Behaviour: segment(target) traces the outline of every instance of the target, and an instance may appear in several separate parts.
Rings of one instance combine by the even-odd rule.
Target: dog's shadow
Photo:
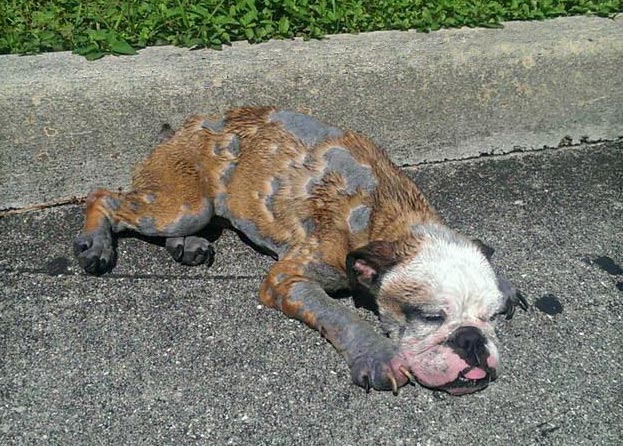
[[[248,246],[260,254],[269,256],[276,260],[278,260],[275,254],[266,250],[255,244],[243,233],[230,226],[226,220],[221,221],[217,220],[193,235],[207,239],[211,243],[215,242],[222,236],[224,229],[230,229],[237,233],[240,240]],[[355,307],[359,308],[363,308],[378,315],[378,307],[374,299],[371,295],[360,293],[353,294],[349,288],[338,290],[327,293],[334,299],[347,299],[352,297]],[[147,236],[139,233],[128,231],[124,231],[117,234],[114,238],[114,246],[116,251],[118,239],[137,239],[150,244],[164,248],[166,243],[166,237],[152,236]]]

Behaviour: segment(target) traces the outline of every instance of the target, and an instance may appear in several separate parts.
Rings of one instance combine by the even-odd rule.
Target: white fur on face
[[[489,318],[498,310],[502,301],[502,295],[497,285],[497,278],[491,266],[482,253],[474,244],[443,226],[421,226],[418,233],[424,240],[417,255],[405,262],[400,263],[386,273],[381,282],[381,294],[385,288],[400,289],[402,284],[416,284],[427,293],[419,299],[421,304],[446,311],[447,322],[467,322]],[[405,289],[413,288],[405,285]]]

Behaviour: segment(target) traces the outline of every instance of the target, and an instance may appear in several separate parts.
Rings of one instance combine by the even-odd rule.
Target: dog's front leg
[[[260,299],[265,305],[280,309],[289,316],[302,321],[310,327],[319,331],[344,357],[350,368],[353,381],[366,389],[391,390],[396,394],[399,387],[408,382],[410,374],[405,362],[398,354],[398,349],[390,339],[376,332],[371,325],[357,317],[351,310],[340,304],[328,295],[317,281],[305,274],[307,261],[299,259],[283,259],[274,265],[260,290]]]

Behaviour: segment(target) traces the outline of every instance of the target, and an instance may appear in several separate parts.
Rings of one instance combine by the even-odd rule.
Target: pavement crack
[[[400,168],[407,169],[411,169],[426,166],[455,163],[459,163],[467,161],[479,160],[485,158],[504,158],[518,154],[527,154],[545,152],[551,152],[576,148],[584,146],[594,145],[606,143],[616,143],[623,142],[623,134],[617,138],[613,139],[600,139],[592,140],[587,136],[581,137],[578,142],[573,142],[572,138],[568,136],[563,137],[557,146],[550,146],[546,145],[536,148],[531,148],[520,146],[516,146],[512,149],[504,152],[499,152],[494,149],[486,152],[482,152],[476,155],[459,158],[445,158],[441,160],[424,160],[420,162],[412,163],[405,163],[400,165]]]
[[[86,202],[86,197],[82,197],[72,196],[46,202],[20,207],[11,207],[0,210],[0,218],[30,212],[64,206],[71,205],[82,204]]]
[[[407,169],[414,169],[419,167],[442,164],[457,163],[468,161],[478,160],[484,158],[503,158],[511,155],[555,151],[589,145],[593,145],[605,143],[614,143],[623,142],[623,135],[613,139],[600,139],[592,140],[587,136],[583,136],[576,142],[569,136],[563,137],[557,146],[549,146],[545,145],[537,148],[532,148],[517,146],[508,151],[502,152],[498,152],[494,149],[487,152],[482,152],[477,155],[469,156],[461,158],[445,158],[441,160],[425,160],[414,163],[405,163],[400,165],[400,168]],[[71,196],[50,201],[21,207],[11,207],[0,209],[0,219],[8,216],[65,206],[83,204],[86,202],[86,196]]]

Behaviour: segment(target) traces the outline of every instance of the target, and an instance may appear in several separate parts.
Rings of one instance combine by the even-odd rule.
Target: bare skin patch
[[[308,193],[312,193],[315,187],[323,183],[329,174],[337,174],[341,176],[347,184],[343,191],[348,195],[353,195],[359,190],[366,192],[372,192],[377,185],[377,181],[372,171],[371,167],[360,164],[351,154],[349,151],[341,147],[333,147],[324,154],[325,166],[324,170],[317,176],[310,178],[305,186]]]
[[[307,115],[286,111],[279,111],[271,114],[270,118],[270,122],[277,122],[281,124],[285,130],[289,132],[295,136],[308,146],[313,147],[327,139],[339,137],[343,135],[343,131],[338,128],[326,125],[315,119]]]
[[[240,153],[240,141],[238,136],[234,135],[230,141],[227,147],[227,149],[233,156],[238,157]]]
[[[243,233],[246,238],[256,246],[268,252],[272,257],[277,258],[289,250],[289,245],[278,243],[269,237],[262,234],[256,224],[252,221],[245,218],[239,218],[234,215],[229,208],[227,201],[229,196],[225,193],[218,193],[214,200],[214,213],[218,216],[227,219],[235,229]]]
[[[341,270],[328,265],[324,263],[314,262],[306,264],[304,269],[305,275],[321,285],[323,289],[328,292],[332,292],[344,289],[348,287],[348,279],[344,271]]]
[[[220,193],[215,196],[214,202],[214,209],[215,215],[228,219],[232,216],[228,206],[227,201],[227,193]]]
[[[237,135],[233,135],[233,136],[227,145],[223,145],[216,143],[213,149],[213,153],[218,156],[222,156],[224,152],[228,152],[232,157],[238,157],[240,153],[240,141]]]
[[[327,163],[326,171],[331,172],[336,172],[342,175],[347,183],[346,193],[350,194],[354,194],[358,188],[364,191],[370,192],[376,187],[377,181],[372,172],[371,167],[362,165],[355,160],[351,153],[344,148],[336,147],[327,151],[324,156]]]
[[[103,202],[106,208],[110,210],[115,211],[119,208],[121,203],[119,199],[111,196],[106,196],[103,198]]]
[[[225,168],[223,170],[220,177],[220,181],[224,186],[228,185],[236,169],[238,163],[232,162],[228,164],[227,164]]]
[[[215,120],[206,119],[201,125],[201,127],[210,131],[214,133],[219,133],[223,131],[225,125],[225,121],[223,120],[219,120],[215,121]]]
[[[314,219],[310,217],[307,218],[301,221],[301,224],[304,230],[306,235],[309,236],[313,233],[316,228],[316,225]]]
[[[348,223],[349,227],[352,232],[358,232],[367,229],[369,224],[370,219],[371,209],[363,204],[352,209],[348,218]]]
[[[142,234],[150,236],[159,236],[174,237],[187,235],[198,231],[208,224],[214,213],[214,209],[211,203],[205,199],[201,210],[197,213],[181,213],[175,221],[167,224],[159,224],[153,216],[144,216],[139,218],[137,228]]]
[[[241,232],[256,246],[265,250],[275,258],[280,258],[283,254],[289,250],[289,246],[286,244],[279,244],[271,238],[262,234],[256,224],[250,220],[242,218],[236,218],[228,217],[232,226]]]
[[[267,208],[270,212],[274,214],[274,208],[275,196],[281,188],[282,184],[282,180],[278,177],[274,177],[271,181],[271,192],[265,199],[265,203]]]

